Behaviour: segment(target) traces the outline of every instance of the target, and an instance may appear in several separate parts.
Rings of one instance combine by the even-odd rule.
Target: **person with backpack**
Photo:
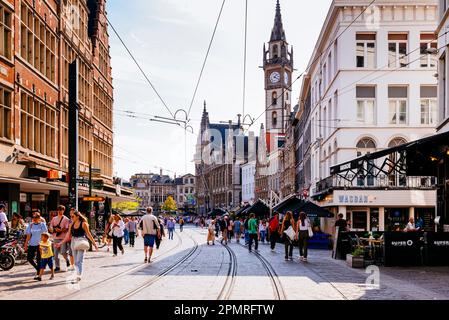
[[[254,213],[251,213],[250,218],[248,221],[248,225],[249,243],[249,252],[253,251],[252,250],[252,246],[253,240],[255,243],[255,250],[257,253],[258,249],[258,241],[259,233],[258,226],[258,222],[256,218]]]
[[[154,216],[152,207],[148,207],[146,211],[146,215],[142,217],[139,228],[142,230],[142,235],[144,239],[144,246],[145,258],[144,263],[150,263],[154,245],[157,237],[160,235],[160,225],[158,219]]]
[[[271,251],[274,251],[275,249],[276,242],[278,241],[279,237],[279,214],[276,212],[274,216],[271,220],[270,219],[268,230],[269,228],[269,235]]]
[[[184,231],[183,230],[184,223],[185,223],[183,218],[181,217],[180,216],[179,223],[178,221],[180,228],[180,232]]]

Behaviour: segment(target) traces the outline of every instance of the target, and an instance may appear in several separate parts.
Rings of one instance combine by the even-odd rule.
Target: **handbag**
[[[293,241],[295,237],[296,234],[292,226],[291,226],[286,230],[284,232],[291,241]]]
[[[312,230],[312,228],[309,220],[308,222],[309,226],[308,227],[308,232],[309,238],[312,238],[314,234]]]
[[[89,249],[90,247],[89,241],[86,238],[82,237],[83,238],[73,238],[74,246],[74,250],[85,251]]]

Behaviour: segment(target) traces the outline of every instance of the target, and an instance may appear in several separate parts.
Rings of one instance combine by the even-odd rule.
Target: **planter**
[[[346,261],[348,265],[349,266],[353,268],[364,268],[364,257],[360,256],[354,256],[351,254],[347,254],[346,257]]]

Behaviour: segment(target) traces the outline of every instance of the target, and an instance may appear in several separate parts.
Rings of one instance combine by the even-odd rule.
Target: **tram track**
[[[68,300],[90,291],[103,285],[127,275],[133,272],[145,270],[151,266],[147,264],[142,265],[140,264],[137,266],[135,266],[124,271],[109,277],[96,282],[81,289],[76,292],[66,295],[57,299],[58,300]],[[181,236],[177,233],[174,234],[178,237],[178,241],[176,245],[159,255],[153,258],[153,262],[158,260],[162,257],[168,254],[182,245],[183,241]]]
[[[113,300],[126,300],[128,299],[149,287],[160,280],[174,270],[182,265],[186,261],[195,254],[199,247],[198,243],[192,236],[188,235],[188,237],[192,240],[194,244],[193,248],[179,260],[163,270],[153,277],[137,287],[120,296]]]

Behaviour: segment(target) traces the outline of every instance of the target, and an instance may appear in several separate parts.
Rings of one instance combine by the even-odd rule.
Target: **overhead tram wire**
[[[347,25],[343,31],[339,33],[331,43],[323,50],[320,53],[309,65],[309,66],[313,66],[331,46],[333,46],[336,41],[358,20],[376,1],[377,0],[372,0],[360,13],[357,17],[356,17]],[[287,89],[290,89],[296,81],[300,79],[304,74],[308,72],[309,67],[307,67],[291,84],[291,85],[283,90],[282,95],[284,95]],[[272,103],[261,113],[247,129],[247,132],[251,126],[261,117],[265,114],[265,112],[269,110],[274,104]]]
[[[212,36],[210,40],[208,48],[202,66],[196,85],[192,99],[187,113],[187,118],[189,118],[191,110],[195,100],[196,96],[202,77],[207,61],[215,36],[217,29],[223,10],[226,0],[223,0],[215,25]]]
[[[151,81],[134,56],[128,47],[125,43],[120,35],[110,21],[106,15],[106,19],[108,23],[111,27],[113,31],[116,35],[136,65],[144,77],[158,97],[159,99],[170,114],[174,119],[175,117],[173,113],[168,106]]]
[[[247,42],[248,12],[248,0],[245,0],[245,12],[244,33],[244,61],[243,66],[244,64],[243,71],[243,111],[242,116],[245,117],[246,92],[246,79],[247,59]]]

